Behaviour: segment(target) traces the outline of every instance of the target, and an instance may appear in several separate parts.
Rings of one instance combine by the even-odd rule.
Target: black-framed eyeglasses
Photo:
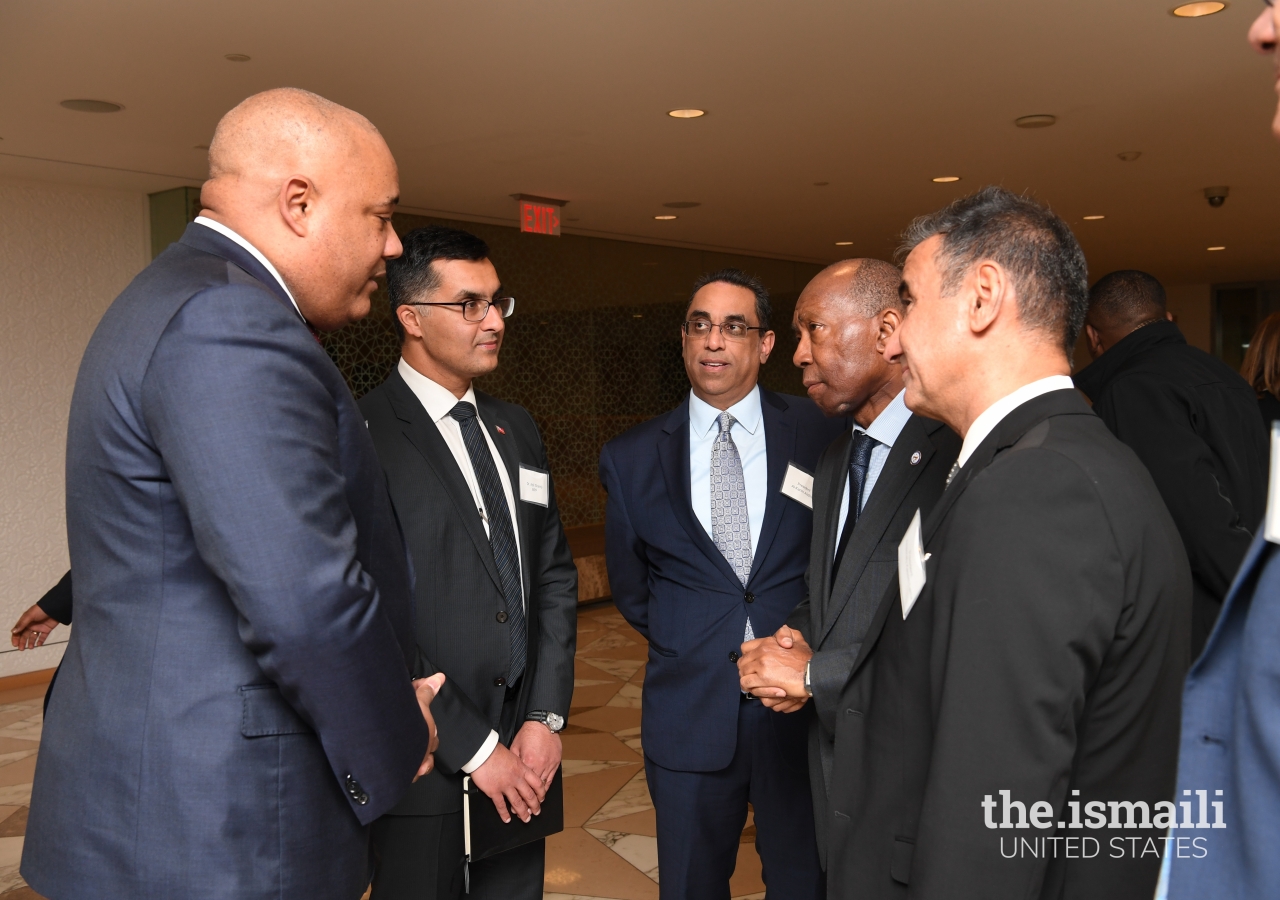
[[[504,297],[491,300],[477,299],[471,299],[463,301],[441,302],[415,302],[407,305],[422,306],[445,306],[460,307],[465,320],[469,322],[480,322],[485,319],[491,306],[496,306],[502,318],[507,318],[513,313],[515,305],[515,297]]]
[[[682,322],[682,329],[685,335],[698,338],[704,339],[709,337],[713,329],[719,329],[723,337],[730,340],[744,340],[751,331],[766,331],[764,327],[749,326],[744,322],[734,321],[719,323],[714,323],[704,319],[693,319]]]

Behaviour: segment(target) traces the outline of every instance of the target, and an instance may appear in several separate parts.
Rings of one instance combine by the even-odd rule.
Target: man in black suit
[[[507,820],[512,812],[525,821],[536,814],[561,761],[560,737],[571,699],[576,631],[577,576],[559,515],[545,450],[538,430],[527,410],[474,390],[473,379],[496,369],[505,326],[516,301],[504,293],[485,242],[466,232],[433,225],[404,235],[404,254],[388,266],[388,286],[395,322],[402,338],[402,358],[390,378],[360,401],[415,565],[418,640],[422,673],[445,672],[448,678],[432,709],[442,730],[436,771],[418,781],[399,805],[374,825],[374,900],[458,897],[463,887],[462,779],[467,773]],[[537,841],[470,865],[470,898],[542,898],[545,842]]]
[[[802,370],[809,395],[828,417],[851,416],[855,425],[828,447],[818,462],[814,483],[814,522],[807,577],[808,595],[774,636],[748,642],[738,663],[742,689],[761,696],[765,705],[788,713],[802,707],[811,697],[816,715],[809,726],[809,772],[820,858],[825,868],[828,806],[839,698],[871,621],[896,569],[897,546],[917,508],[926,515],[941,495],[961,444],[957,435],[940,422],[912,414],[905,404],[901,366],[883,357],[884,345],[901,320],[899,269],[886,261],[863,259],[838,262],[817,275],[799,296],[793,321],[799,340],[793,360]]]
[[[909,408],[947,423],[965,438],[949,486],[921,529],[915,518],[898,549],[898,576],[880,605],[838,706],[831,804],[829,885],[835,898],[1134,898],[1152,895],[1164,842],[1153,839],[1172,824],[1181,684],[1188,662],[1191,579],[1176,529],[1146,469],[1088,408],[1069,380],[1069,356],[1085,314],[1087,287],[1084,256],[1066,224],[1034,201],[991,187],[915,223],[907,233],[903,321],[886,346],[888,357],[902,360]]]
[[[1189,345],[1166,310],[1165,290],[1158,280],[1143,271],[1123,270],[1106,275],[1092,287],[1084,329],[1093,363],[1074,376],[1075,385],[1093,401],[1093,410],[1119,439],[1131,447],[1149,470],[1179,530],[1189,558],[1193,586],[1192,657],[1197,657],[1216,621],[1224,599],[1264,513],[1267,476],[1267,436],[1253,389],[1238,373],[1216,357]]]
[[[727,900],[748,806],[752,805],[764,880],[771,898],[814,900],[823,894],[806,770],[807,718],[776,713],[740,690],[736,664],[745,640],[776,631],[804,596],[804,573],[812,520],[809,475],[823,449],[846,427],[843,421],[826,420],[811,401],[759,389],[758,374],[773,348],[768,292],[758,280],[735,268],[704,275],[695,285],[683,325],[683,357],[692,392],[677,408],[606,443],[600,458],[601,480],[607,491],[606,550],[609,579],[616,607],[649,642],[642,715],[646,775],[656,814],[661,898]]]

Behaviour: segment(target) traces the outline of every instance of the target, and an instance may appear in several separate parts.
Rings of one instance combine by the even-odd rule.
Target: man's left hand
[[[741,689],[762,699],[766,706],[781,712],[792,712],[802,707],[809,697],[804,685],[804,674],[813,652],[799,631],[783,626],[774,636],[758,639],[744,643],[738,663]]]
[[[510,746],[511,751],[527,766],[539,776],[545,789],[550,783],[560,765],[562,756],[562,745],[560,737],[539,721],[526,721],[523,725]]]

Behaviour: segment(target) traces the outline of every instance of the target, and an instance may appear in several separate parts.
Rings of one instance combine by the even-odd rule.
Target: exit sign
[[[566,202],[552,199],[525,195],[514,195],[519,204],[520,231],[529,233],[559,236],[561,232],[561,209]]]

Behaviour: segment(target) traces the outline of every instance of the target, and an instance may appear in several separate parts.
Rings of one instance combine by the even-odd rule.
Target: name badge
[[[922,533],[920,512],[918,508],[898,548],[898,569],[902,618],[905,620],[916,602],[926,583],[926,572],[925,563],[931,555],[923,552]]]
[[[1264,537],[1268,542],[1280,544],[1280,422],[1272,422],[1268,494],[1265,518]]]
[[[810,510],[813,508],[813,490],[814,476],[800,468],[793,463],[789,463],[781,488],[782,494],[795,500]]]
[[[545,507],[549,506],[549,472],[534,468],[521,464],[519,468],[519,488],[521,501],[530,503]]]

